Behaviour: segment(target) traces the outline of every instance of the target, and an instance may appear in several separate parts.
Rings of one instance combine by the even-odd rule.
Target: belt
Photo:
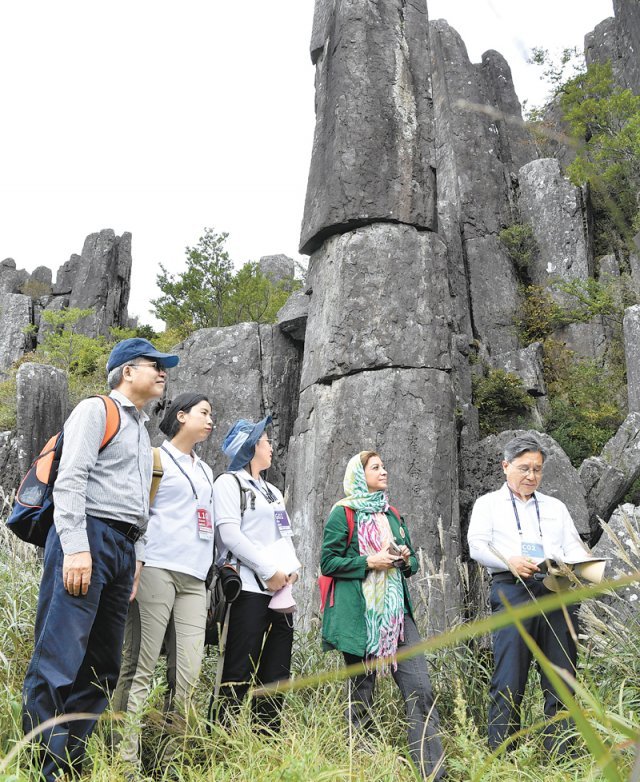
[[[526,579],[522,579],[513,575],[510,571],[502,571],[491,575],[492,583],[509,583],[513,584],[522,582],[535,581],[541,581],[545,578],[547,574],[542,572],[538,573],[534,573],[532,577]]]
[[[144,532],[138,525],[126,522],[102,518],[94,517],[99,521],[107,525],[124,536],[133,543],[137,542],[142,536]]]

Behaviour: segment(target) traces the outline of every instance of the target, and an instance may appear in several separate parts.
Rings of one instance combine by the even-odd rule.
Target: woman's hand
[[[267,582],[266,580],[266,585],[269,591],[275,592],[285,586],[289,581],[289,576],[282,571],[277,571]]]
[[[400,545],[398,549],[406,565],[408,566],[411,553],[409,547],[405,545]]]
[[[294,572],[289,575],[289,583],[292,585],[296,583],[299,577],[299,576],[298,572]]]
[[[513,556],[508,561],[511,571],[515,573],[522,578],[530,578],[535,572],[539,572],[540,568],[530,559],[522,556]]]
[[[390,553],[388,548],[380,551],[367,557],[367,565],[370,570],[387,570],[394,566],[394,562],[398,560],[398,555]]]

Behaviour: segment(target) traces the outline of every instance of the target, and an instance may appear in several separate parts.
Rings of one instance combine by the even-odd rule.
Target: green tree
[[[93,309],[71,308],[59,311],[42,311],[41,320],[48,328],[44,337],[36,352],[37,361],[48,363],[66,371],[71,375],[89,375],[104,367],[110,346],[105,338],[100,336],[92,338],[78,332],[77,327],[81,320],[93,314]]]
[[[293,278],[289,278],[275,283],[268,277],[262,273],[256,262],[246,262],[233,278],[233,290],[228,299],[225,311],[225,324],[229,325],[246,321],[262,323],[269,323],[274,322],[278,311],[282,307],[293,290],[300,288],[300,283]]]
[[[212,228],[205,228],[204,235],[200,237],[196,246],[186,248],[187,263],[185,271],[179,274],[171,274],[160,264],[161,272],[157,277],[157,283],[163,295],[152,301],[155,315],[166,323],[167,327],[187,333],[200,328],[224,325],[224,317],[225,305],[233,289],[233,265],[224,246],[228,237],[227,233],[216,234]]]
[[[632,237],[638,227],[638,217],[640,185],[640,96],[614,85],[611,64],[594,63],[582,74],[568,81],[562,88],[560,102],[564,118],[578,142],[576,157],[567,170],[572,181],[578,185],[588,184],[591,190],[596,224],[596,253],[603,254],[623,247],[632,248]]]
[[[528,63],[542,68],[542,78],[549,84],[552,98],[562,89],[563,84],[572,78],[584,72],[585,65],[584,56],[576,47],[566,48],[556,55],[552,54],[548,49],[541,47],[533,47]]]
[[[538,252],[538,246],[531,226],[527,223],[514,223],[500,231],[499,238],[521,277],[528,278],[528,270],[531,264],[535,259]]]
[[[595,317],[600,316],[611,326],[617,330],[621,329],[626,308],[638,303],[638,295],[628,274],[624,274],[619,277],[605,275],[599,279],[590,278],[558,282],[552,285],[553,289],[561,292],[564,296],[566,303],[562,310],[564,320],[569,323],[585,323],[590,321]]]
[[[549,383],[550,411],[545,420],[546,431],[561,445],[575,466],[579,466],[584,459],[600,452],[605,443],[614,435],[624,418],[623,399],[625,390],[624,370],[620,364],[614,367],[602,367],[596,361],[572,357],[564,366],[555,365],[555,379]]]
[[[156,281],[163,295],[152,301],[155,315],[165,321],[168,329],[182,339],[196,329],[231,325],[246,321],[265,323],[274,322],[278,311],[283,305],[292,291],[300,287],[301,283],[292,277],[275,283],[261,272],[256,262],[246,262],[236,273],[224,247],[228,234],[217,234],[207,227],[196,248],[186,248],[187,260],[186,269],[178,274],[169,274],[162,265]]]
[[[496,433],[510,426],[518,426],[526,419],[534,404],[532,397],[528,394],[521,379],[516,375],[501,369],[493,369],[487,368],[485,374],[473,377],[473,403],[478,408],[479,416],[480,432],[482,436]]]

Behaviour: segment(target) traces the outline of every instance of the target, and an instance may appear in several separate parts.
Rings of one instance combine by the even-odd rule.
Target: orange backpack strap
[[[121,417],[118,403],[110,396],[100,394],[95,396],[101,399],[105,407],[106,417],[105,433],[100,446],[100,451],[107,447],[118,433],[121,425]]]

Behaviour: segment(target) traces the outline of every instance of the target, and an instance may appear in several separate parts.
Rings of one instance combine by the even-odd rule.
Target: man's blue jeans
[[[45,729],[37,738],[41,745],[42,776],[48,782],[63,771],[80,769],[84,760],[86,741],[118,680],[125,622],[135,569],[135,545],[123,535],[98,519],[87,516],[87,531],[92,558],[92,576],[87,596],[74,597],[64,589],[62,577],[63,554],[55,526],[50,529],[45,548],[44,565],[35,624],[35,647],[23,686],[23,728],[26,733],[51,717],[81,713],[96,715],[75,721],[64,721],[52,728]]]

